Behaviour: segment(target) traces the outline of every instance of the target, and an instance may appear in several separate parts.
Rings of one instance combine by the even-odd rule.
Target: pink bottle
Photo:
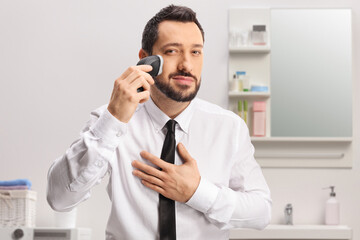
[[[262,101],[256,101],[254,102],[253,103],[253,136],[264,137],[266,134],[266,102]]]

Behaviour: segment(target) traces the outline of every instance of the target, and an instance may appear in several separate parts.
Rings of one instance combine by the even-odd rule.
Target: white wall
[[[52,212],[46,201],[46,176],[48,168],[55,159],[62,154],[77,136],[92,109],[108,102],[111,93],[113,82],[128,66],[137,63],[137,54],[140,47],[141,34],[146,21],[169,2],[164,0],[152,1],[117,1],[113,0],[99,1],[56,1],[38,0],[26,1],[14,0],[10,1],[0,0],[0,180],[27,178],[33,182],[33,189],[38,192],[37,213],[37,226],[49,226],[53,224]],[[360,151],[354,146],[353,169],[263,169],[270,186],[274,203],[272,224],[282,223],[283,209],[286,203],[292,203],[294,207],[294,224],[322,224],[324,207],[328,194],[321,188],[334,184],[341,204],[341,224],[348,225],[354,229],[354,239],[360,239],[360,229],[358,216],[360,216]],[[299,0],[289,1],[284,0],[232,1],[200,0],[196,1],[173,1],[173,3],[190,6],[196,11],[205,31],[205,61],[202,86],[199,96],[226,108],[227,104],[227,39],[228,9],[234,7],[245,7],[338,8],[352,8],[354,24],[354,64],[355,107],[359,105],[359,85],[360,43],[359,39],[360,29],[360,2],[353,0],[338,1],[334,0],[303,1]],[[93,189],[92,198],[79,207],[78,226],[91,227],[94,231],[94,239],[103,239],[107,216],[110,210],[104,182]],[[358,108],[354,108],[354,145],[358,147],[360,132],[359,125],[360,113]]]

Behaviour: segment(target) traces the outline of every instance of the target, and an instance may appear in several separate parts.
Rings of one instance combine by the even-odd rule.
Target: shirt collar
[[[165,125],[170,118],[156,106],[151,97],[150,96],[149,100],[144,103],[145,108],[147,111],[153,124],[155,129],[157,132],[161,130]],[[192,100],[185,110],[174,119],[178,124],[179,127],[187,134],[189,129],[190,121],[192,117],[194,110],[194,104]]]

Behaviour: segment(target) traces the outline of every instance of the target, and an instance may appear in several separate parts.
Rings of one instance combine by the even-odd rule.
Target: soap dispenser
[[[324,189],[331,189],[330,198],[326,201],[325,212],[325,224],[328,225],[337,225],[339,224],[340,214],[340,205],[338,201],[335,197],[336,197],[336,193],[334,191],[335,186],[331,186],[327,188]]]

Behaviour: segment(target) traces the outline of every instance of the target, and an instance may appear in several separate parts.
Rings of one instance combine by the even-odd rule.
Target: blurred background
[[[147,21],[162,8],[171,2],[163,0],[153,1],[118,1],[114,0],[96,1],[91,0],[63,1],[34,0],[28,1],[14,0],[10,1],[0,0],[0,180],[27,178],[33,182],[32,189],[38,193],[36,225],[40,227],[54,226],[53,212],[46,201],[47,172],[53,161],[64,153],[73,141],[78,137],[92,110],[109,102],[114,80],[119,77],[126,68],[137,63],[143,29]],[[360,239],[360,228],[358,216],[360,216],[360,148],[355,147],[351,149],[351,167],[337,167],[264,167],[263,171],[272,192],[273,204],[272,224],[282,224],[285,204],[292,203],[294,210],[294,224],[324,224],[324,207],[330,193],[321,189],[332,185],[336,186],[337,197],[341,205],[340,224],[353,228],[353,239]],[[353,105],[358,106],[360,102],[360,68],[356,67],[360,65],[360,2],[355,0],[320,0],[316,1],[306,0],[239,0],[205,0],[191,1],[184,0],[171,3],[188,6],[196,12],[205,32],[204,65],[202,77],[202,85],[198,96],[228,109],[228,88],[229,82],[228,63],[229,9],[234,8],[351,8],[353,16]],[[109,179],[105,178],[103,182],[92,190],[92,198],[78,206],[77,226],[93,228],[93,239],[104,239],[106,223],[110,210],[110,203],[105,188]],[[353,146],[358,146],[360,141],[360,115],[359,108],[353,107]]]

